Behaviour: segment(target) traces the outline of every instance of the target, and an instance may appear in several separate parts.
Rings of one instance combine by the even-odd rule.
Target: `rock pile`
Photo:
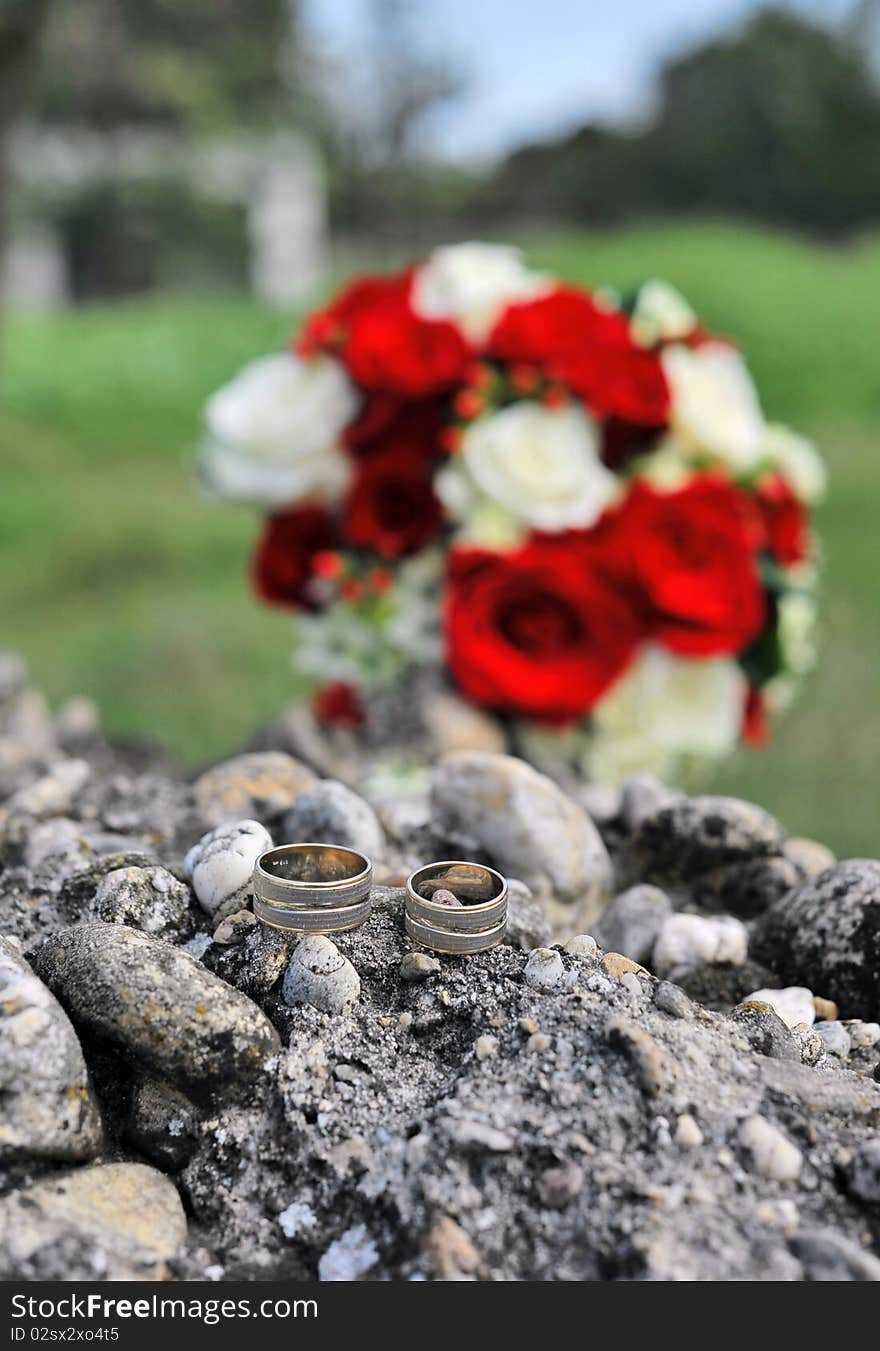
[[[19,661],[0,658],[0,1279],[365,1279],[880,1279],[880,862],[836,862],[820,844],[792,838],[758,806],[719,797],[684,797],[649,779],[631,780],[622,793],[560,785],[494,749],[457,750],[435,763],[426,792],[366,800],[316,756],[308,765],[276,747],[250,751],[187,781],[152,747],[111,745],[83,701],[53,717]],[[258,924],[250,908],[249,869],[267,842],[306,838],[345,841],[373,856],[377,879],[371,923],[344,936],[296,939]],[[414,951],[403,930],[403,878],[414,865],[456,856],[493,865],[511,877],[509,942],[466,960]]]

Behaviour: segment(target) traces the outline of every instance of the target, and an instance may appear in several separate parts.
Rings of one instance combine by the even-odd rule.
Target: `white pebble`
[[[318,1267],[318,1277],[321,1282],[342,1281],[355,1281],[368,1272],[378,1261],[379,1253],[366,1227],[362,1223],[347,1231],[330,1245],[320,1259]]]
[[[309,935],[298,943],[285,976],[282,989],[283,999],[290,1005],[305,1003],[325,1012],[337,1014],[347,1011],[360,997],[360,979],[355,969],[330,939],[322,935]]]
[[[282,1212],[278,1216],[278,1222],[283,1232],[287,1238],[293,1238],[298,1235],[313,1228],[316,1223],[316,1217],[311,1207],[306,1202],[293,1202]]]
[[[740,1126],[739,1137],[741,1144],[750,1151],[757,1172],[768,1179],[782,1182],[795,1180],[799,1176],[803,1161],[801,1152],[774,1126],[763,1117],[756,1115],[745,1119]]]
[[[213,939],[210,934],[203,932],[197,932],[192,938],[182,945],[182,949],[198,960],[202,958],[207,951],[213,944]]]
[[[706,917],[678,912],[665,920],[653,948],[652,966],[661,978],[678,968],[689,968],[705,964],[728,963],[739,966],[745,962],[748,948],[748,931],[743,923],[731,916]]]
[[[779,1229],[790,1235],[795,1233],[799,1227],[800,1217],[797,1207],[792,1200],[786,1198],[762,1200],[756,1207],[756,1216],[760,1222],[770,1227]]]
[[[632,972],[626,972],[620,979],[620,983],[628,992],[633,998],[641,998],[643,991],[637,975]]]
[[[678,1117],[674,1138],[677,1144],[686,1149],[694,1149],[700,1147],[704,1141],[704,1136],[695,1118],[690,1113],[685,1113]]]
[[[577,958],[592,958],[598,955],[598,946],[596,941],[590,934],[577,934],[566,941],[563,946],[566,953]]]
[[[771,1006],[786,1025],[790,1028],[802,1023],[811,1028],[815,1021],[815,1010],[812,992],[804,987],[787,987],[783,989],[760,989],[749,994],[743,1002],[762,1002]]]
[[[197,899],[202,908],[217,921],[241,908],[250,891],[254,867],[261,854],[272,848],[272,840],[267,830],[258,822],[246,819],[233,823],[221,825],[207,833],[187,853],[184,864],[185,874],[191,881]]]
[[[563,982],[565,971],[564,964],[559,953],[550,948],[540,947],[532,950],[526,963],[524,977],[527,984],[534,989],[544,991],[554,989]]]
[[[863,1049],[870,1048],[880,1042],[880,1024],[873,1022],[867,1022],[859,1020],[853,1020],[843,1024],[850,1037],[852,1049]]]
[[[849,1031],[839,1020],[828,1020],[816,1024],[814,1030],[819,1037],[826,1053],[835,1057],[841,1061],[846,1060],[850,1053],[852,1043]]]
[[[474,1048],[477,1059],[482,1061],[491,1058],[497,1054],[499,1047],[499,1043],[497,1038],[489,1034],[484,1034],[477,1038],[474,1044]]]

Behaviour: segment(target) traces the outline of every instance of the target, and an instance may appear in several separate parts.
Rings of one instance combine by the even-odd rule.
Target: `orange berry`
[[[510,371],[510,381],[515,391],[521,394],[526,394],[534,391],[539,382],[540,377],[538,371],[535,367],[527,365],[514,365]]]
[[[351,604],[356,604],[364,598],[365,592],[364,582],[356,578],[348,578],[342,584],[340,590],[342,597]]]
[[[461,428],[453,426],[448,426],[441,431],[439,438],[440,446],[449,453],[455,453],[460,449],[462,438],[462,432]]]
[[[480,361],[471,363],[466,372],[465,377],[467,384],[477,389],[486,389],[493,381],[493,369],[488,365]]]
[[[459,391],[454,401],[454,408],[457,415],[468,420],[478,417],[483,410],[484,406],[483,400],[475,390],[469,388]]]
[[[312,562],[312,569],[316,576],[330,580],[334,580],[341,576],[345,569],[345,562],[341,554],[334,550],[320,550],[314,556]]]
[[[373,569],[369,575],[368,580],[369,586],[373,591],[381,594],[388,591],[393,587],[395,580],[394,574],[390,569],[378,567]]]

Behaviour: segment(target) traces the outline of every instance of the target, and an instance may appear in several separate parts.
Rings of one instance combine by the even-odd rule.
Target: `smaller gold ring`
[[[409,936],[419,944],[445,954],[462,955],[488,950],[502,941],[506,935],[508,907],[508,881],[495,869],[459,860],[447,860],[426,865],[414,871],[407,880],[405,904],[405,927]],[[435,889],[453,869],[463,868],[490,893],[487,899],[452,907],[439,904],[421,893],[425,884],[432,883]],[[450,880],[450,886],[454,893],[454,882]]]
[[[268,851],[258,859],[253,876],[254,913],[265,923],[288,931],[302,933],[330,933],[352,928],[365,922],[371,911],[372,862],[366,856],[345,846],[312,842],[280,846]]]

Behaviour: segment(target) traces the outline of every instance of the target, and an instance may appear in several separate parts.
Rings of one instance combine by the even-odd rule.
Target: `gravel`
[[[66,758],[55,719],[19,664],[0,660],[0,890],[6,934],[0,941],[0,1276],[8,1280],[328,1280],[876,1280],[880,1275],[880,1051],[876,935],[880,862],[832,860],[817,842],[787,840],[782,826],[753,803],[674,793],[656,781],[632,780],[621,795],[582,785],[570,795],[541,773],[491,748],[449,755],[434,766],[433,795],[370,799],[369,753],[346,776],[347,739],[307,743],[333,770],[333,784],[271,742],[186,782],[154,748],[122,752],[88,719],[70,722],[64,737],[89,770],[74,772],[66,800],[43,783]],[[257,923],[250,908],[250,873],[257,850],[295,821],[316,830],[319,807],[330,832],[381,817],[383,858],[370,921],[357,931],[300,940]],[[510,941],[465,959],[416,950],[404,932],[402,879],[412,867],[439,857],[492,864],[512,878]],[[593,802],[603,837],[582,807]]]

